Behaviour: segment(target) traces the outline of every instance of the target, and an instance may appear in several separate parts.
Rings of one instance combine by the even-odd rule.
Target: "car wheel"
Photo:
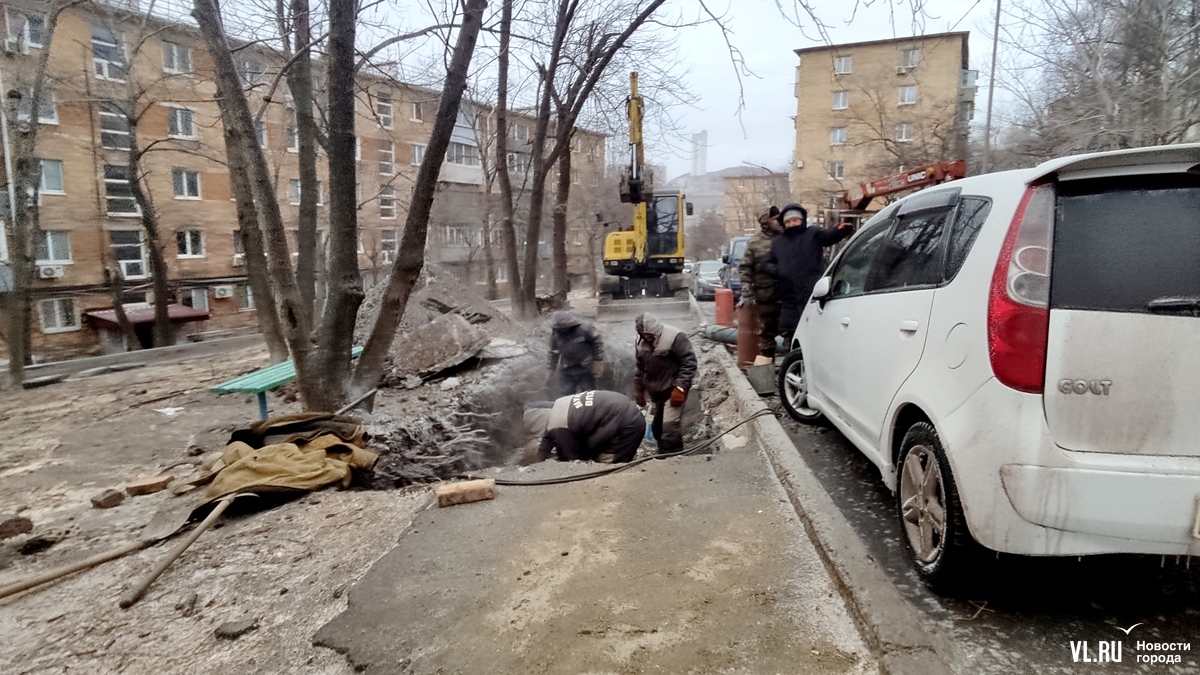
[[[908,429],[903,438],[898,466],[897,487],[897,509],[907,552],[918,574],[927,585],[937,591],[954,590],[963,579],[963,573],[981,550],[969,533],[955,483],[937,433],[928,422],[919,422]]]
[[[804,360],[801,350],[797,349],[788,353],[781,364],[778,375],[778,387],[783,406],[792,418],[802,423],[814,425],[823,423],[825,418],[822,413],[808,406],[807,401],[808,386]]]

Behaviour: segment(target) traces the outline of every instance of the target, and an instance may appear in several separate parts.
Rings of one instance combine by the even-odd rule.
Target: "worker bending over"
[[[644,406],[648,400],[654,403],[653,431],[658,443],[659,455],[683,450],[683,432],[682,427],[684,407],[697,370],[697,361],[690,341],[685,333],[676,328],[663,324],[651,314],[645,313],[637,317],[635,324],[637,334],[635,388],[638,407]]]
[[[524,422],[527,429],[535,438],[541,438],[538,453],[540,459],[548,459],[554,453],[560,461],[594,461],[608,463],[624,463],[633,459],[645,434],[645,420],[638,406],[625,395],[612,391],[593,390],[562,397],[553,402],[534,403],[524,412]]]

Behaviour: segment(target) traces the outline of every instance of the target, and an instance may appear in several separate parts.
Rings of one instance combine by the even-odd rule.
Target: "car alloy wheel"
[[[945,541],[947,511],[944,485],[938,460],[926,445],[914,445],[909,450],[902,465],[899,486],[899,496],[901,512],[905,533],[914,555],[923,563],[934,563],[942,554]]]
[[[804,360],[801,351],[797,349],[788,353],[780,366],[778,378],[778,387],[784,408],[797,421],[808,424],[818,424],[824,422],[824,417],[822,413],[808,405],[808,386]]]

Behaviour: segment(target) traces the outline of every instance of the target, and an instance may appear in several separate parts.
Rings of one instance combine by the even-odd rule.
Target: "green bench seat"
[[[209,390],[220,395],[235,393],[252,393],[257,395],[261,419],[267,419],[269,413],[265,393],[297,377],[294,362],[290,359],[284,362],[263,368],[211,387]],[[352,357],[357,357],[363,352],[363,347],[357,346],[352,349]]]

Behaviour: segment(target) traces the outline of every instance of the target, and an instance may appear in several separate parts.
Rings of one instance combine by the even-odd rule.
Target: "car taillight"
[[[1023,392],[1043,393],[1048,330],[1050,269],[1055,193],[1053,183],[1029,187],[1021,199],[997,261],[989,294],[988,315],[988,337],[990,362],[997,379],[1007,386]]]

